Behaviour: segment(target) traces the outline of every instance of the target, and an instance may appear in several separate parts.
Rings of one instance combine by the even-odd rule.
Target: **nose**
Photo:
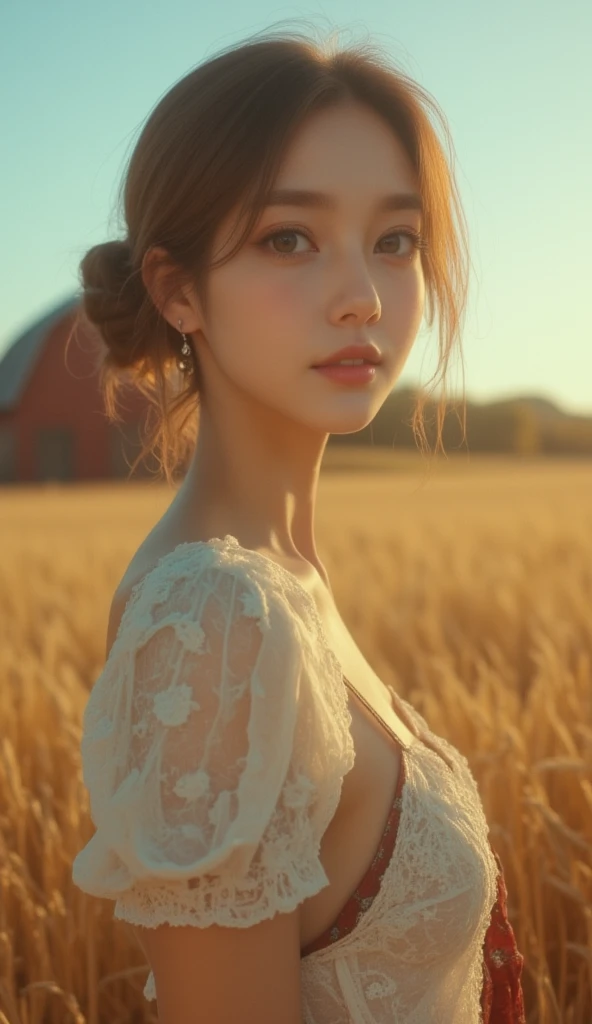
[[[353,259],[348,262],[347,268],[343,265],[339,271],[339,283],[338,294],[334,297],[332,313],[337,323],[349,318],[358,323],[363,324],[381,319],[381,304],[379,294],[370,274],[365,260]]]

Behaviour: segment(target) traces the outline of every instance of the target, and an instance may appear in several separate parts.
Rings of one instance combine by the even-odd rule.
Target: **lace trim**
[[[293,863],[287,861],[276,878],[261,877],[248,880],[250,884],[234,884],[230,878],[215,887],[210,883],[202,890],[200,886],[180,890],[179,883],[169,885],[161,880],[153,887],[147,882],[134,886],[119,896],[115,904],[114,917],[135,925],[154,928],[164,923],[174,926],[190,925],[205,928],[214,923],[229,927],[249,927],[280,913],[290,912],[305,898],[315,894],[328,885],[329,881],[319,861],[310,860],[305,864],[301,857],[295,870]]]

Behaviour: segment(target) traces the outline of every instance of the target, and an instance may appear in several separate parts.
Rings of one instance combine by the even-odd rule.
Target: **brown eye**
[[[389,239],[395,239],[408,238],[410,245],[407,253],[398,251],[388,254],[391,255],[401,256],[406,259],[411,259],[417,249],[425,248],[422,238],[417,233],[410,231],[398,231],[386,236],[381,239],[379,244],[388,243]]]
[[[282,228],[268,235],[258,243],[264,248],[268,248],[268,243],[275,242],[276,238],[280,240],[280,245],[289,244],[289,239],[298,235],[311,241],[306,234],[299,230],[287,228]],[[282,257],[289,257],[295,255],[300,255],[300,253],[291,251],[287,252],[277,252],[271,249],[272,255]]]

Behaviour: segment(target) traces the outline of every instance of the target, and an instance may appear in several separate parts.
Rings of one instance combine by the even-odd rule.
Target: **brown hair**
[[[368,105],[388,122],[405,149],[416,172],[425,210],[422,231],[427,247],[421,253],[426,289],[426,323],[431,326],[437,309],[439,325],[439,365],[432,379],[445,381],[438,413],[438,443],[443,453],[442,427],[446,410],[445,373],[455,340],[461,349],[460,326],[465,312],[468,276],[467,231],[453,172],[453,147],[445,116],[434,99],[392,63],[375,43],[367,41],[336,49],[331,40],[317,43],[299,31],[275,33],[267,29],[263,38],[257,35],[223,50],[185,75],[160,100],[147,119],[132,153],[122,187],[127,238],[93,246],[80,262],[83,295],[80,316],[98,330],[103,347],[100,365],[100,382],[109,419],[117,420],[116,399],[126,369],[158,414],[132,470],[146,454],[155,455],[170,485],[175,468],[185,461],[196,443],[201,377],[194,352],[194,373],[183,378],[176,365],[182,341],[180,333],[168,324],[146,290],[142,276],[143,259],[150,247],[163,246],[176,272],[170,279],[170,297],[183,281],[193,283],[206,314],[207,271],[231,259],[247,239],[263,209],[285,151],[298,127],[309,114],[352,100]],[[217,263],[211,262],[211,250],[218,226],[237,203],[246,228],[233,249]],[[420,389],[412,421],[414,436],[427,445],[423,419],[425,395]],[[440,121],[450,154],[449,161],[428,115],[431,111]]]

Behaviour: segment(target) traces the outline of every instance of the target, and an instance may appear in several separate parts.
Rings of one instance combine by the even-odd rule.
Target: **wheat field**
[[[459,456],[427,464],[372,455],[365,472],[346,471],[342,451],[339,466],[322,472],[318,493],[317,540],[344,621],[373,669],[424,715],[432,728],[466,755],[479,786],[494,845],[502,860],[508,891],[508,915],[525,961],[522,979],[528,1024],[592,1024],[592,463],[583,461],[541,461]],[[112,485],[11,487],[0,490],[0,723],[0,1024],[113,1024],[156,1021],[156,1010],[141,995],[149,968],[127,925],[112,920],[113,903],[85,896],[71,883],[71,861],[93,832],[80,764],[81,718],[91,685],[103,667],[110,598],[136,548],[174,496],[164,484],[125,483]]]

